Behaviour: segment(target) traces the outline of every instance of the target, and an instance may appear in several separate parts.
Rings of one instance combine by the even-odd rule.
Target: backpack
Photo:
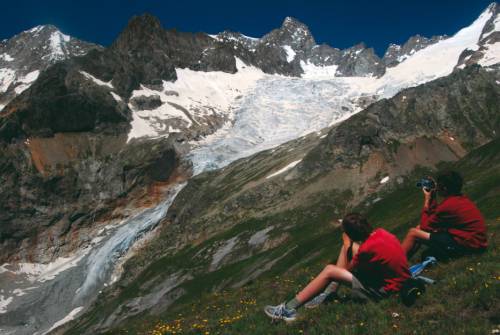
[[[413,305],[419,296],[425,293],[426,288],[425,285],[425,281],[419,278],[410,277],[412,278],[407,279],[403,285],[402,289],[400,291],[400,296],[401,300],[404,305],[409,307]]]

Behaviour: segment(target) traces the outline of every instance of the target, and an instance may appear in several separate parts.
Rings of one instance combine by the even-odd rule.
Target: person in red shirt
[[[434,256],[440,259],[447,259],[471,253],[484,251],[487,247],[486,225],[480,212],[473,202],[461,193],[463,182],[461,175],[455,171],[447,171],[437,176],[436,187],[429,190],[423,187],[424,197],[424,206],[422,212],[420,225],[410,230],[403,241],[402,245],[409,259],[416,252],[421,244],[429,245],[429,250],[424,253],[428,256]],[[442,202],[438,204],[436,200],[437,194],[443,198]]]
[[[264,311],[270,318],[288,321],[296,320],[297,308],[305,304],[309,308],[316,307],[329,296],[334,295],[340,283],[350,284],[352,288],[352,296],[356,299],[377,301],[391,294],[399,291],[410,276],[407,259],[399,241],[394,235],[381,228],[374,230],[364,217],[356,213],[350,213],[342,220],[343,236],[343,244],[336,265],[327,265],[322,272],[291,300],[276,306],[265,306]],[[353,259],[349,259],[350,254],[354,255]]]

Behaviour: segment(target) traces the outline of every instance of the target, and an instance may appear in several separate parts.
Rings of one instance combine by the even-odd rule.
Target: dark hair
[[[373,229],[364,216],[358,213],[351,213],[346,215],[342,221],[342,227],[344,231],[349,237],[353,241],[357,242],[366,240],[373,230]]]
[[[437,176],[436,181],[438,185],[438,189],[444,191],[448,195],[460,195],[463,184],[463,178],[458,172],[451,170],[447,171],[444,171]]]

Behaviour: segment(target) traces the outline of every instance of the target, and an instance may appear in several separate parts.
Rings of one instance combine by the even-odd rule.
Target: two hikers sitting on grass
[[[292,321],[296,319],[298,308],[303,305],[308,308],[314,308],[326,300],[332,299],[340,283],[350,284],[352,288],[352,296],[356,299],[377,301],[391,294],[400,290],[405,282],[410,276],[407,259],[399,241],[394,235],[381,228],[374,230],[364,217],[359,214],[353,213],[348,215],[342,220],[343,244],[336,265],[327,265],[319,275],[315,278],[300,292],[291,300],[276,306],[266,306],[264,310],[267,315],[274,319],[282,319],[286,321]],[[349,255],[354,255],[350,260]]]
[[[461,193],[463,180],[459,173],[455,171],[448,171],[437,175],[436,182],[430,183],[436,186],[430,189],[424,187],[424,204],[422,212],[420,225],[410,230],[403,241],[402,246],[409,259],[417,251],[422,244],[427,245],[429,250],[424,251],[423,256],[432,256],[442,260],[483,251],[487,248],[486,226],[482,215],[473,202]],[[443,200],[438,204],[436,200],[438,194]]]
[[[297,308],[305,304],[305,307],[313,308],[333,298],[340,283],[351,284],[353,298],[378,301],[392,293],[407,289],[406,283],[411,283],[407,259],[415,253],[421,244],[426,244],[429,248],[424,252],[424,256],[433,256],[439,259],[446,259],[483,251],[487,248],[486,229],[483,217],[475,205],[465,196],[461,192],[463,181],[461,175],[453,170],[439,174],[436,183],[432,179],[431,188],[424,187],[424,206],[422,212],[420,225],[410,230],[401,245],[395,236],[380,228],[373,230],[364,217],[355,213],[347,215],[342,221],[343,235],[343,244],[336,265],[329,265],[300,292],[291,300],[276,306],[266,306],[264,310],[269,317],[289,321],[296,320]],[[436,200],[438,194],[443,200],[438,204]],[[348,255],[354,255],[351,261]]]

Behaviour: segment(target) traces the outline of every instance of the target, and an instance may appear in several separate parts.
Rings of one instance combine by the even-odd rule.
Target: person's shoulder
[[[455,207],[460,206],[465,202],[471,202],[468,198],[463,195],[450,195],[443,199],[439,204],[437,209],[440,210],[447,209],[451,209]]]
[[[378,228],[374,230],[373,234],[376,234],[381,237],[394,236],[393,234],[383,228]]]
[[[367,240],[368,244],[376,243],[379,241],[386,241],[389,239],[396,239],[395,235],[394,235],[388,231],[382,228],[377,228],[372,232],[370,236]]]
[[[474,204],[472,200],[469,199],[466,195],[462,194],[458,195],[453,195],[449,196],[445,199],[443,201],[441,204],[443,207],[450,206],[452,207],[457,206],[464,206],[462,205],[466,203],[469,204]]]

